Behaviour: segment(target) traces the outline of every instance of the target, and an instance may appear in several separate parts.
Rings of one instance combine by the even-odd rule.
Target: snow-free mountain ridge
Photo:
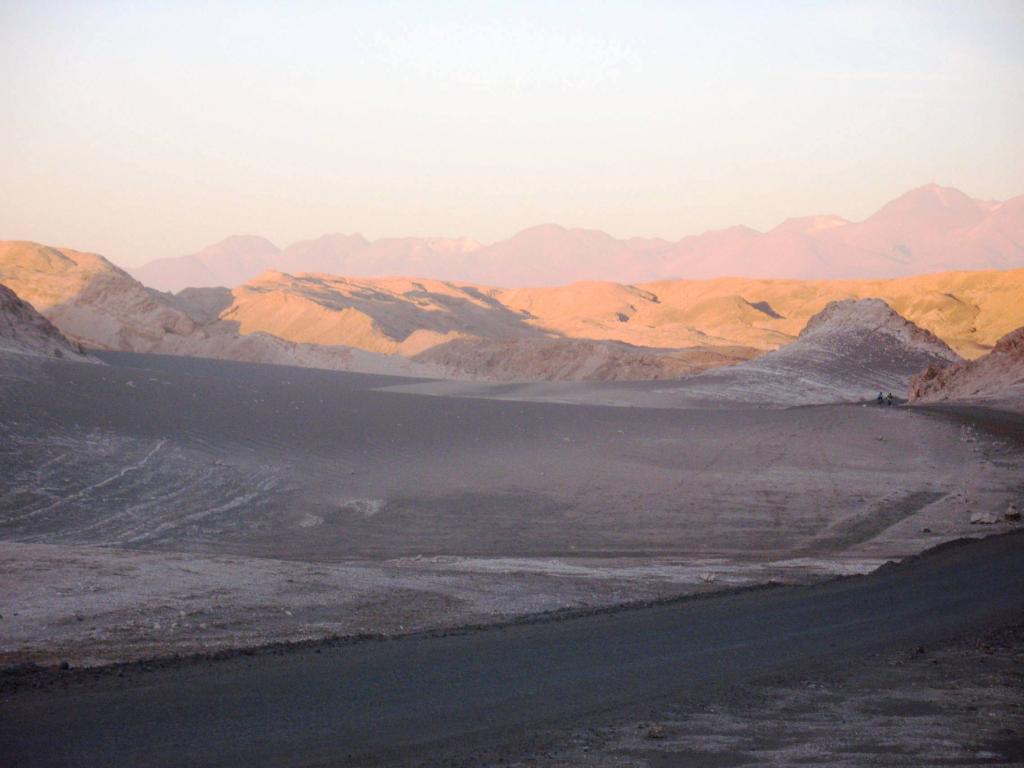
[[[270,269],[291,273],[316,272],[359,277],[411,275],[508,287],[561,285],[586,279],[630,283],[667,279],[704,279],[728,276],[792,279],[878,279],[956,270],[1024,268],[1024,195],[1002,202],[977,200],[953,188],[930,184],[901,195],[861,222],[852,222],[835,215],[814,215],[790,219],[764,233],[742,226],[711,231],[672,242],[657,238],[617,238],[595,229],[569,229],[550,223],[525,229],[506,240],[486,245],[467,238],[387,238],[371,241],[357,234],[332,234],[295,243],[283,249],[258,236],[234,236],[191,255],[156,260],[129,271],[145,285],[167,291],[206,286],[235,287]]]

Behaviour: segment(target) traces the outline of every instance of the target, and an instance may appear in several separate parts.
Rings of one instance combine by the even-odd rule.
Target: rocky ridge
[[[263,332],[239,333],[238,324],[218,319],[222,291],[195,291],[178,298],[149,289],[101,256],[26,242],[0,242],[0,281],[6,283],[68,337],[93,349],[178,355],[378,373],[424,375],[434,372],[430,368],[401,358],[391,358],[344,346],[298,342]]]
[[[100,256],[28,243],[0,243],[0,275],[70,337],[96,348],[198,356],[417,376],[512,381],[663,379],[676,378],[754,357],[785,346],[814,331],[811,318],[833,300],[879,298],[904,317],[968,358],[986,353],[1000,336],[1024,324],[1024,270],[939,274],[893,280],[849,281],[760,280],[732,278],[704,281],[670,281],[632,285],[586,281],[556,288],[502,289],[459,282],[410,278],[356,278],[324,274],[267,272],[237,288],[191,288],[172,295],[148,289]]]
[[[933,364],[912,378],[908,395],[911,402],[924,403],[951,401],[991,404],[1001,407],[1024,412],[1024,326],[1001,338],[990,353],[975,360],[963,361],[950,365]]]
[[[79,344],[68,340],[51,322],[41,315],[28,303],[19,298],[16,293],[6,286],[0,283],[0,353],[12,353],[52,357],[84,362],[94,362]]]

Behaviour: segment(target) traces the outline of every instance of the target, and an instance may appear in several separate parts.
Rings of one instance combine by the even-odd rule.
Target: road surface
[[[444,754],[466,756],[480,744],[501,745],[514,752],[534,730],[570,726],[596,714],[636,710],[661,697],[709,693],[768,674],[804,674],[815,666],[843,663],[877,652],[934,643],[1018,621],[1024,611],[1024,534],[1012,534],[967,544],[954,544],[874,574],[806,587],[768,589],[548,622],[516,625],[458,634],[317,646],[217,660],[191,661],[125,674],[67,673],[68,683],[8,692],[0,704],[0,763],[15,766],[295,766],[397,763],[430,764]]]

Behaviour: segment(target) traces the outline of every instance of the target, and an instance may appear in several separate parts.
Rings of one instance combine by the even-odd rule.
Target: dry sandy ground
[[[440,625],[474,623],[541,611],[620,603],[769,580],[792,581],[866,570],[951,538],[980,533],[968,520],[975,511],[999,514],[1023,496],[1020,448],[942,417],[908,409],[853,405],[784,409],[677,409],[619,408],[408,395],[376,391],[397,381],[386,377],[208,361],[123,355],[106,367],[26,360],[5,366],[0,383],[0,580],[0,652],[4,661],[69,659],[74,664],[337,634],[404,631]]]
[[[455,626],[498,622],[545,612],[586,609],[764,583],[806,583],[828,574],[863,573],[883,562],[874,558],[737,563],[723,558],[642,561],[632,565],[619,562],[580,562],[569,559],[478,559],[443,557],[385,562],[307,563],[257,558],[215,557],[94,547],[0,542],[0,573],[4,573],[3,626],[0,666],[31,662],[51,665],[65,661],[77,666],[336,636],[404,633]]]
[[[730,768],[734,766],[835,766],[858,768],[865,766],[911,766],[1024,765],[1024,625],[932,648],[920,646],[876,657],[869,662],[826,671],[810,668],[801,680],[778,676],[736,687],[712,698],[665,702],[650,707],[644,719],[581,728],[571,735],[541,746],[532,754],[508,760],[482,761],[477,764],[513,768]]]

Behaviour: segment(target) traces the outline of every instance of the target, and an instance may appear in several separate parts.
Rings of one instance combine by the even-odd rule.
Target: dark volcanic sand
[[[1018,457],[1001,445],[982,456],[977,438],[957,425],[897,408],[833,406],[772,410],[653,410],[401,395],[373,391],[386,377],[176,358],[118,355],[110,367],[44,363],[42,377],[5,382],[0,394],[4,476],[0,490],[0,538],[24,542],[87,544],[326,561],[423,555],[529,557],[759,556],[830,555],[870,540],[905,518],[928,510],[997,508],[1017,491],[1009,480]],[[935,542],[909,533],[897,549],[909,552]],[[961,520],[948,514],[947,527]]]
[[[19,359],[0,360],[0,564],[4,588],[0,611],[0,662],[90,663],[359,632],[394,632],[490,621],[541,611],[609,605],[770,581],[792,583],[837,573],[863,572],[950,538],[982,532],[968,522],[973,511],[1001,512],[1022,496],[1021,452],[1011,433],[994,438],[962,421],[909,409],[850,405],[776,409],[670,410],[415,396],[375,391],[395,378],[182,358],[106,353],[107,367]]]

